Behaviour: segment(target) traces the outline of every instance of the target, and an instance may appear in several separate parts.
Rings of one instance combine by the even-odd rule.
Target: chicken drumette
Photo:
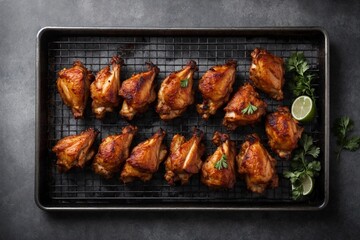
[[[197,105],[197,112],[205,119],[209,119],[210,115],[214,115],[219,107],[221,107],[224,103],[228,101],[230,95],[233,90],[232,86],[235,80],[237,62],[234,60],[230,60],[224,65],[218,65],[211,68],[203,75],[199,82],[199,89],[203,97],[203,103]]]
[[[272,150],[278,154],[282,158],[288,159],[290,156],[292,151],[297,147],[297,143],[301,136],[304,128],[299,126],[297,121],[292,117],[288,107],[278,107],[278,111],[267,115],[266,119],[265,128],[269,140],[269,144]]]
[[[202,164],[201,156],[204,154],[205,148],[201,141],[203,137],[203,132],[195,127],[192,138],[187,141],[185,139],[181,134],[177,134],[173,137],[170,148],[170,154],[167,159],[165,163],[166,171],[165,178],[168,183],[172,185],[177,181],[181,181],[181,184],[187,184],[191,176],[199,172],[201,168]]]
[[[79,61],[75,61],[72,68],[67,69],[65,68],[58,72],[57,87],[58,91],[65,105],[71,108],[73,114],[76,119],[83,118],[83,116],[89,94],[90,83],[94,80],[94,75]]]
[[[130,146],[134,136],[137,131],[137,127],[131,126],[130,125],[123,128],[121,134],[115,135],[111,135],[103,139],[99,147],[98,152],[95,157],[93,164],[93,168],[96,173],[108,179],[112,177],[117,172],[119,172],[121,167],[125,161],[129,156]]]
[[[282,89],[285,80],[284,75],[285,71],[284,62],[282,58],[275,56],[262,49],[255,48],[251,54],[252,60],[252,64],[250,68],[250,78],[253,82],[256,87],[266,93],[272,98],[276,100],[283,100],[283,94]]]
[[[179,116],[186,110],[189,105],[193,104],[194,100],[193,81],[193,77],[194,73],[197,69],[196,62],[191,59],[187,64],[182,70],[171,73],[162,83],[160,89],[158,93],[158,101],[157,105],[156,110],[159,114],[161,119],[165,120],[169,120],[175,118]]]
[[[212,188],[225,188],[232,189],[236,181],[235,170],[235,151],[236,151],[234,142],[232,142],[227,134],[223,134],[218,132],[215,132],[212,140],[214,144],[218,146],[216,150],[213,155],[209,156],[205,162],[202,166],[201,173],[202,171],[201,179],[202,183]]]
[[[139,179],[145,182],[150,180],[155,172],[157,171],[160,163],[165,159],[167,152],[166,147],[162,143],[166,133],[161,129],[152,136],[152,137],[136,146],[132,151],[130,156],[127,160],[121,173],[120,179],[125,183],[131,182],[135,180],[135,179]]]
[[[95,140],[95,139],[99,132],[91,128],[89,128],[79,134],[65,137],[57,142],[55,146],[51,150],[56,153],[57,159],[57,167],[60,172],[65,172],[69,170],[73,167],[77,167],[81,168],[84,167],[85,163],[90,160],[94,156],[95,152],[92,146]]]
[[[259,193],[263,193],[265,189],[269,186],[274,188],[278,186],[278,176],[275,168],[276,164],[276,160],[270,156],[270,155],[261,143],[259,138],[257,134],[247,135],[245,142],[242,145],[240,152],[236,158],[237,165],[237,169],[238,173],[245,176],[245,180],[247,185],[247,188],[253,192]]]
[[[124,98],[124,99],[120,113],[123,117],[131,121],[137,113],[141,113],[146,111],[149,104],[153,102],[156,98],[155,85],[155,78],[159,72],[159,68],[155,65],[151,63],[146,63],[148,67],[148,71],[136,74],[131,77],[123,82],[120,90],[119,91],[119,95]]]
[[[235,130],[238,126],[242,126],[255,123],[259,121],[264,114],[265,116],[267,104],[261,99],[260,99],[259,95],[252,86],[248,82],[240,88],[239,89],[224,109],[226,113],[224,118],[223,123],[229,130]]]
[[[92,110],[96,117],[100,119],[104,117],[106,112],[113,112],[114,108],[119,105],[120,97],[118,96],[118,92],[120,88],[120,70],[122,65],[124,65],[123,59],[117,56],[114,56],[111,61],[112,66],[112,70],[110,70],[110,66],[105,67],[97,73],[95,81],[90,85],[91,97],[93,99],[92,106]]]

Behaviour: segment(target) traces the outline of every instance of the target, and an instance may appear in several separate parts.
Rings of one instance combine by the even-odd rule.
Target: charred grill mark
[[[276,118],[273,114],[271,114],[267,116],[267,120],[268,124],[272,127],[275,127],[277,123]]]
[[[246,138],[246,142],[247,141],[251,144],[253,144],[258,141],[259,141],[259,138],[254,134],[250,134],[252,135],[248,135]]]
[[[193,60],[191,60],[185,65],[190,66],[190,68],[194,71],[198,71],[197,63]]]
[[[160,71],[160,69],[154,64],[150,61],[149,62],[145,62],[146,65],[148,69],[148,71],[154,71],[157,75]]]
[[[229,66],[236,68],[237,66],[237,61],[233,59],[230,59],[226,61],[226,65]]]
[[[215,72],[212,77],[217,80],[218,80],[224,76],[224,73],[222,72]]]
[[[200,138],[202,138],[204,134],[203,131],[202,131],[196,127],[195,126],[193,132],[194,130],[194,135]]]
[[[110,63],[110,64],[114,65],[117,64],[121,66],[126,66],[126,65],[123,59],[119,57],[121,56],[118,55],[114,55],[111,60]]]
[[[133,94],[131,92],[127,92],[123,95],[122,95],[124,99],[125,99],[127,103],[130,103],[131,102],[133,98]]]
[[[139,80],[136,84],[134,91],[134,93],[137,92],[139,92],[141,89],[145,81],[145,79],[142,75],[139,79]]]

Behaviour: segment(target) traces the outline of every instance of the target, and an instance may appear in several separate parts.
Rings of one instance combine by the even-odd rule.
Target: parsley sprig
[[[221,169],[226,168],[228,167],[227,161],[227,158],[225,154],[223,154],[221,158],[214,164],[214,167],[219,170],[223,170]]]
[[[289,85],[291,90],[292,90],[294,96],[297,97],[302,95],[306,95],[312,98],[313,102],[315,99],[314,93],[315,89],[312,86],[312,81],[314,77],[314,75],[309,73],[310,66],[309,65],[302,52],[294,52],[288,60],[286,64],[287,70],[289,72],[293,72],[294,76],[292,81],[290,81]]]
[[[292,196],[295,201],[303,196],[303,191],[302,180],[307,176],[312,178],[318,175],[321,169],[321,165],[319,161],[315,161],[318,157],[320,152],[320,148],[315,146],[312,137],[304,134],[299,142],[300,147],[295,151],[293,157],[291,161],[291,171],[284,171],[284,177],[289,178],[292,185]]]
[[[254,113],[256,111],[257,111],[258,108],[250,103],[249,102],[248,106],[241,111],[243,113],[241,114],[246,114],[250,115]]]
[[[360,136],[356,136],[350,137],[348,135],[354,128],[354,123],[349,117],[345,116],[344,117],[338,118],[334,121],[333,131],[337,139],[338,148],[337,152],[337,156],[336,159],[338,160],[340,157],[341,152],[345,149],[345,150],[354,151],[358,150],[360,147]]]
[[[184,79],[180,80],[180,85],[182,88],[186,88],[188,86],[189,78]]]

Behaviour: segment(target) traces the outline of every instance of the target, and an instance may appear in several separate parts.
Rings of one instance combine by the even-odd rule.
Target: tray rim
[[[141,211],[145,210],[156,211],[218,211],[308,211],[321,210],[325,208],[329,201],[329,161],[330,157],[329,152],[330,130],[330,60],[329,37],[327,31],[322,27],[317,26],[268,27],[238,27],[194,28],[176,27],[170,28],[148,27],[68,27],[46,26],[39,30],[36,37],[35,70],[35,171],[34,199],[37,206],[41,209],[47,211],[111,211],[115,210],[128,211]],[[324,119],[325,124],[324,131],[324,177],[324,201],[318,205],[287,205],[270,207],[258,206],[258,205],[247,207],[242,206],[236,207],[208,206],[204,207],[192,206],[153,206],[149,205],[145,206],[138,206],[134,205],[130,206],[97,206],[95,207],[91,206],[61,207],[47,206],[41,202],[39,189],[40,179],[40,141],[39,143],[41,129],[40,122],[41,115],[39,108],[41,100],[40,93],[41,70],[40,57],[42,48],[41,43],[46,33],[56,32],[66,34],[74,34],[79,35],[94,34],[98,35],[102,34],[110,36],[122,31],[128,31],[137,33],[162,31],[167,34],[177,33],[182,36],[187,32],[203,32],[215,34],[220,32],[253,33],[265,33],[270,34],[274,31],[280,31],[284,34],[307,32],[313,31],[322,34],[324,38],[324,79],[325,83],[324,102],[325,106]]]

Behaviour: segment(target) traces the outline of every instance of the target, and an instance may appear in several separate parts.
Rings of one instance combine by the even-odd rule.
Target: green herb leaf
[[[321,163],[318,161],[312,161],[307,164],[307,169],[312,171],[315,172],[319,172],[321,169]]]
[[[301,144],[305,153],[307,153],[309,149],[313,144],[313,140],[311,136],[304,134],[300,140],[300,144]]]
[[[188,86],[189,78],[184,79],[180,80],[180,85],[182,88],[186,88]]]
[[[247,107],[243,109],[242,108],[242,112],[241,110],[242,114],[246,114],[250,115],[254,113],[256,111],[257,111],[258,108],[250,103],[249,103]]]
[[[310,67],[302,52],[294,52],[287,61],[286,64],[286,68],[288,72],[292,72],[294,75],[292,81],[290,81],[289,86],[292,91],[294,96],[296,97],[302,95],[307,95],[312,98],[313,101],[315,101],[314,93],[315,89],[311,87],[311,83],[314,77],[315,76],[307,71],[311,68]]]
[[[347,140],[344,146],[345,149],[347,150],[354,151],[358,150],[360,146],[359,147],[360,143],[360,137],[351,137],[351,138]]]
[[[227,162],[227,158],[225,154],[223,154],[221,158],[214,164],[214,167],[219,170],[222,170],[224,168],[226,169],[228,166]]]
[[[354,129],[354,123],[349,117],[345,116],[336,119],[333,126],[333,132],[335,135],[337,139],[338,148],[337,153],[337,157],[336,157],[338,160],[343,149],[351,151],[357,151],[360,147],[360,136],[356,136],[350,137],[348,136],[350,132]]]
[[[335,120],[334,126],[333,129],[335,134],[338,138],[339,141],[340,139],[340,145],[344,139],[345,138],[347,133],[352,131],[353,129],[354,124],[352,120],[349,117],[345,116]]]
[[[318,158],[318,157],[320,153],[320,149],[319,147],[311,146],[311,147],[307,152],[307,154],[311,155],[313,158]]]
[[[293,189],[292,194],[292,196],[294,200],[299,200],[297,199],[301,198],[303,191],[303,190],[302,186],[300,186],[298,187]]]
[[[315,146],[313,139],[310,135],[303,134],[299,142],[299,148],[294,151],[293,157],[291,161],[291,166],[290,171],[286,171],[283,173],[284,177],[289,179],[292,185],[292,198],[295,200],[300,199],[303,195],[303,189],[301,183],[302,178],[307,176],[312,177],[318,176],[319,172],[321,169],[321,164],[319,161],[311,160],[318,158],[320,152],[320,148]]]
[[[294,70],[299,71],[300,66],[305,60],[305,58],[303,52],[296,52],[291,55],[292,56],[288,59],[287,63],[287,67],[288,71],[290,71]]]
[[[302,76],[304,76],[305,72],[310,68],[307,62],[305,61],[301,63],[298,69],[298,73]]]
[[[283,175],[284,175],[285,178],[293,178],[295,176],[293,172],[288,171],[284,171]]]

